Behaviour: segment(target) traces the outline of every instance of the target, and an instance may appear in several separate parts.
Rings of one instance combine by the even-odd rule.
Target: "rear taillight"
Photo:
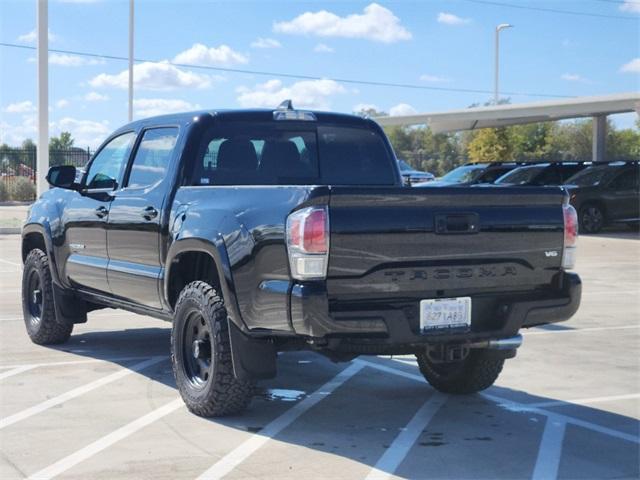
[[[327,207],[309,207],[294,212],[288,216],[286,224],[286,240],[290,266],[292,277],[299,280],[310,280],[325,279],[327,270],[329,246],[329,220]]]
[[[574,268],[578,234],[578,219],[576,211],[573,206],[567,204],[563,205],[564,225],[564,244],[562,262],[562,267],[565,269],[570,269]]]

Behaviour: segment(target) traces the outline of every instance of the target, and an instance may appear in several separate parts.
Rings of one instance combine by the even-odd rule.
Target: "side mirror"
[[[76,176],[76,170],[75,166],[63,165],[61,166],[55,166],[50,168],[46,177],[47,182],[54,187],[76,190],[77,189]]]

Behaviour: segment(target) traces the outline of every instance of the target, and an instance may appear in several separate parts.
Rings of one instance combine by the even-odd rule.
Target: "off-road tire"
[[[445,363],[434,363],[430,360],[425,352],[416,354],[420,371],[432,387],[441,392],[453,394],[472,394],[488,388],[495,382],[502,370],[505,359],[497,357],[488,351],[473,349],[464,361]]]
[[[233,372],[228,317],[223,300],[211,285],[201,281],[194,281],[186,286],[180,294],[176,304],[171,338],[172,362],[176,383],[183,400],[190,411],[204,417],[215,417],[236,414],[245,410],[251,400],[254,389],[254,383],[236,379]],[[185,330],[198,327],[193,325],[194,318],[198,318],[204,330],[209,333],[210,345],[210,365],[202,376],[207,379],[198,384],[199,374],[194,376],[190,369],[188,355],[194,355],[193,349],[184,344],[191,334]]]
[[[22,279],[22,303],[24,320],[27,332],[32,342],[41,345],[47,345],[64,343],[68,340],[73,329],[73,323],[65,320],[56,318],[52,280],[48,257],[41,249],[35,249],[30,251],[25,261]],[[38,281],[39,302],[32,301],[34,282]],[[40,304],[37,308],[36,303]]]

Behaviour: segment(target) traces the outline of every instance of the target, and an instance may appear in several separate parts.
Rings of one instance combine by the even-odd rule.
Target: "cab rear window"
[[[206,133],[201,144],[192,179],[191,185],[324,185],[394,185],[396,181],[393,159],[380,134],[367,128],[346,126],[268,123],[234,122],[217,127]]]

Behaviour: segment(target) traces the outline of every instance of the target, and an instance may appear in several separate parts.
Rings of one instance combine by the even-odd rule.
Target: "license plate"
[[[421,300],[420,305],[420,327],[422,332],[443,329],[469,327],[471,322],[471,297],[456,297],[458,298],[430,299]]]

